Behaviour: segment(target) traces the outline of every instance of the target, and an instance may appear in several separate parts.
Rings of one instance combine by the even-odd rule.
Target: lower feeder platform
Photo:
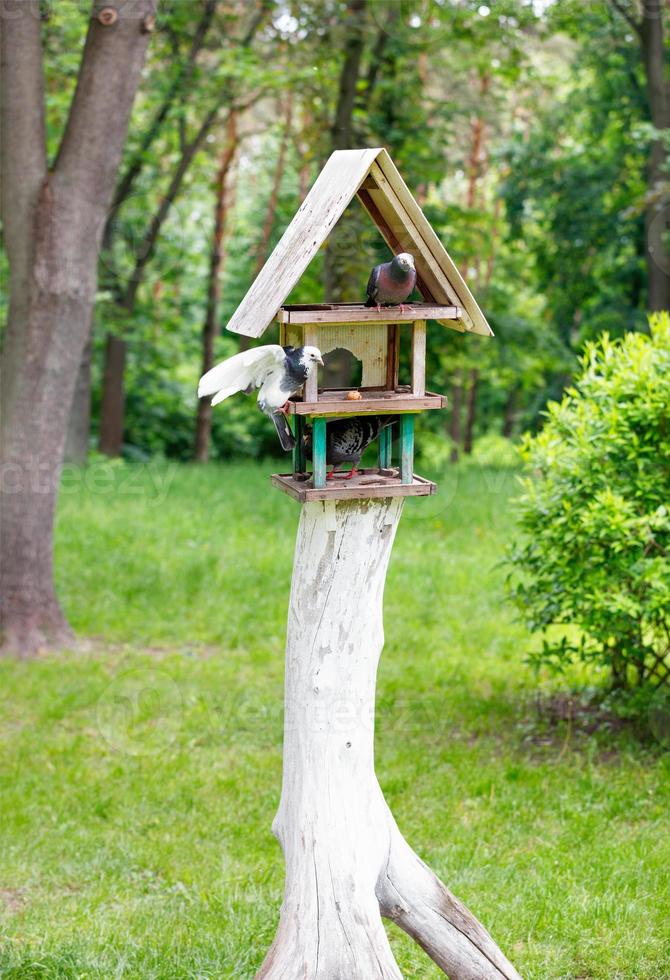
[[[301,503],[318,500],[333,500],[419,496],[434,495],[437,491],[436,483],[414,474],[411,483],[407,484],[402,483],[399,470],[360,469],[355,477],[348,479],[342,474],[329,481],[325,488],[314,488],[311,475],[293,474],[273,474],[271,478],[273,485]]]

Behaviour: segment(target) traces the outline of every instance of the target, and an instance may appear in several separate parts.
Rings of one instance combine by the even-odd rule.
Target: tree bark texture
[[[105,347],[99,441],[98,447],[100,452],[111,457],[116,457],[121,454],[123,446],[125,393],[124,388],[124,375],[127,344],[125,340],[114,334],[108,333]]]
[[[153,0],[141,0],[120,10],[116,23],[106,26],[97,18],[103,4],[94,3],[75,92],[54,167],[47,169],[44,132],[42,61],[39,6],[29,1],[6,5],[1,23],[0,67],[2,87],[2,208],[10,273],[10,308],[0,371],[3,396],[0,450],[2,464],[0,546],[0,613],[4,650],[29,655],[48,641],[60,643],[70,634],[54,590],[52,548],[54,513],[72,398],[90,323],[96,288],[98,250],[150,34],[143,25],[156,9]]]
[[[384,799],[374,771],[374,702],[377,667],[383,643],[383,593],[387,568],[402,507],[401,499],[362,501],[314,502],[303,505],[297,539],[289,613],[286,655],[284,769],[281,802],[272,828],[283,848],[286,864],[285,894],[277,933],[256,980],[398,980],[401,976],[380,917],[387,916],[413,937],[453,980],[519,980],[519,976],[474,916],[456,899],[405,842]]]
[[[218,329],[218,309],[221,292],[221,279],[223,267],[223,246],[228,207],[227,196],[227,180],[238,146],[237,121],[236,112],[231,112],[228,120],[226,144],[222,155],[215,182],[215,203],[214,226],[210,256],[210,266],[206,315],[202,333],[202,375],[210,370],[214,363],[214,345]],[[194,457],[196,462],[208,462],[212,413],[210,395],[198,400]]]
[[[91,377],[92,343],[91,328],[85,345],[77,376],[69,417],[64,456],[65,461],[69,463],[85,464],[88,457],[91,416]]]

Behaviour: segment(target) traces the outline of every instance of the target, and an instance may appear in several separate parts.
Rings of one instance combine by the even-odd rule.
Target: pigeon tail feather
[[[288,452],[293,450],[296,445],[296,441],[290,427],[284,414],[278,412],[274,412],[269,415],[274,424],[283,450]]]

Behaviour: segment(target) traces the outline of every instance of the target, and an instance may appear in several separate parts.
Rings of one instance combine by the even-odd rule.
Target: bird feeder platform
[[[447,400],[445,396],[431,392],[426,392],[422,395],[413,394],[410,386],[397,386],[393,391],[381,388],[323,389],[318,392],[318,401],[304,401],[296,398],[289,400],[288,415],[338,418],[349,415],[415,413],[421,411],[446,408]],[[360,398],[351,398],[351,392],[358,394]]]
[[[322,325],[379,323],[383,324],[433,320],[461,320],[463,312],[459,306],[447,306],[430,303],[412,301],[405,304],[402,310],[397,306],[382,307],[378,310],[374,307],[368,307],[362,303],[332,303],[285,305],[278,311],[277,320],[280,325],[294,325],[317,324]]]
[[[343,473],[329,481],[325,487],[321,488],[314,487],[312,477],[307,474],[273,474],[271,479],[274,486],[301,503],[323,500],[379,499],[383,498],[433,495],[437,493],[437,484],[413,473],[411,483],[403,484],[399,468],[384,471],[377,468],[365,468],[358,471],[357,475],[348,480]]]

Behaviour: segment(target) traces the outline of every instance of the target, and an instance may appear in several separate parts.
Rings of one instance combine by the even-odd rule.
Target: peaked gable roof
[[[414,254],[417,273],[417,288],[426,302],[460,307],[460,319],[439,321],[455,329],[490,336],[492,332],[483,314],[462,277],[404,182],[384,147],[369,149],[335,151],[330,157],[286,230],[227,325],[229,331],[253,337],[261,337],[352,199],[356,194],[394,254],[404,251]]]

